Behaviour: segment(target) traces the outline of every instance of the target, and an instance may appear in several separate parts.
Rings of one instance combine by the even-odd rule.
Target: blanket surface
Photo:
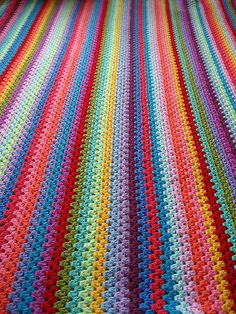
[[[0,314],[60,313],[159,314],[236,314],[236,83],[236,2],[231,0],[64,0],[2,0],[0,4]]]

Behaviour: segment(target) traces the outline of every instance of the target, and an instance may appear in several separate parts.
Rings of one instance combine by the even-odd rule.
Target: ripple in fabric
[[[60,313],[159,314],[236,314],[236,82],[236,2],[231,0],[73,0],[2,0],[0,4],[0,253],[0,314]]]

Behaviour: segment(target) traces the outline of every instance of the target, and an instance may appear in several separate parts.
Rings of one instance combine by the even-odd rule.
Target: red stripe
[[[149,275],[153,282],[150,286],[150,289],[154,291],[150,298],[155,302],[151,306],[152,309],[160,314],[168,313],[163,308],[166,303],[163,299],[165,292],[162,288],[164,281],[161,276],[164,272],[161,268],[162,261],[160,257],[163,252],[159,249],[162,243],[159,239],[160,237],[159,228],[160,228],[158,215],[158,204],[156,200],[157,195],[156,194],[154,182],[154,175],[153,173],[154,169],[152,161],[151,141],[151,137],[149,123],[149,111],[147,103],[148,102],[147,91],[147,85],[145,69],[146,69],[145,63],[143,26],[143,16],[142,3],[139,2],[138,12],[139,26],[138,34],[139,40],[139,49],[140,81],[141,98],[142,124],[142,135],[143,152],[144,158],[143,156],[144,179],[146,188],[145,192],[148,212],[147,216],[149,217],[148,223],[150,236],[149,238],[150,244],[149,248],[152,252],[149,256],[150,262],[149,269],[153,272]]]
[[[139,235],[138,212],[138,203],[136,199],[137,195],[136,191],[135,168],[135,124],[135,102],[133,98],[134,91],[135,85],[134,86],[135,78],[135,49],[133,41],[134,35],[134,3],[132,0],[130,8],[130,64],[131,68],[130,79],[130,84],[129,99],[130,103],[129,110],[129,198],[130,206],[129,204],[130,227],[130,250],[129,285],[130,294],[129,311],[131,313],[141,314],[142,310],[138,307],[142,301],[140,297],[141,289],[138,285],[142,282],[139,276],[140,269],[139,268],[139,264],[141,260],[138,255],[140,254],[139,245],[141,244],[138,239]]]

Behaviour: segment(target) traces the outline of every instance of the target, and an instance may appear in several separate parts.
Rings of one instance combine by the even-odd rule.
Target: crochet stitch
[[[0,314],[56,313],[163,314],[236,314],[236,70],[236,3],[230,0],[46,0],[7,0],[0,2],[0,291]]]

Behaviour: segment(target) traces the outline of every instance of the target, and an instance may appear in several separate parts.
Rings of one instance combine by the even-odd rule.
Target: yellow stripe
[[[113,123],[115,104],[115,95],[117,83],[117,79],[119,56],[121,29],[121,20],[123,8],[123,3],[119,2],[117,9],[117,17],[113,17],[116,21],[115,30],[116,28],[116,33],[114,45],[114,57],[113,68],[111,78],[111,86],[109,98],[110,99],[104,100],[109,102],[110,106],[107,118],[104,159],[101,194],[101,209],[99,213],[97,232],[97,237],[96,252],[93,254],[96,259],[93,265],[96,270],[92,273],[95,279],[92,284],[93,290],[91,294],[93,298],[91,305],[91,310],[95,313],[103,313],[101,306],[104,301],[104,297],[102,295],[105,290],[103,284],[105,280],[104,274],[105,268],[104,266],[106,249],[108,232],[107,233],[108,228],[107,219],[108,219],[110,200],[109,202],[110,191],[110,177],[112,154]]]

